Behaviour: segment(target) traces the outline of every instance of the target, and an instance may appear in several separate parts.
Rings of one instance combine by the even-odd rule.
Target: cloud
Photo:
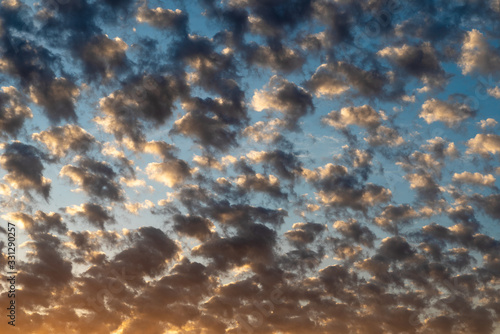
[[[282,192],[279,179],[273,175],[266,176],[258,173],[254,175],[239,175],[235,181],[238,187],[243,190],[247,191],[251,191],[260,192],[267,194],[272,197],[286,199],[288,194]]]
[[[427,140],[427,144],[422,145],[421,147],[430,152],[437,159],[441,160],[447,157],[453,158],[457,158],[459,156],[459,152],[453,142],[448,142],[444,139],[440,137],[435,137]]]
[[[500,152],[500,136],[495,134],[478,134],[473,138],[469,139],[467,142],[468,149],[467,149],[466,153],[471,154],[479,154],[486,157],[492,154],[497,154],[497,152]]]
[[[286,31],[285,28],[293,28],[310,15],[312,14],[312,1],[283,1],[281,0],[271,4],[262,3],[261,1],[252,1],[234,1],[230,4],[235,7],[245,8],[252,12],[255,16],[257,18],[265,23],[268,30],[262,31],[267,35],[278,35]]]
[[[145,200],[144,202],[134,202],[136,203],[129,202],[124,204],[126,210],[132,214],[137,215],[138,215],[139,211],[139,210],[146,209],[150,209],[155,207],[154,203],[149,200]]]
[[[478,124],[483,130],[488,128],[491,127],[495,127],[498,123],[495,119],[491,118],[488,118],[484,120],[481,120]]]
[[[364,105],[359,107],[345,107],[338,111],[332,111],[327,115],[322,118],[322,122],[337,129],[344,131],[351,125],[355,125],[360,127],[366,129],[369,135],[363,139],[373,147],[382,146],[398,146],[404,143],[404,139],[399,134],[395,128],[382,125],[383,120],[388,118],[382,110],[378,112],[369,105]],[[348,138],[349,134],[344,132]]]
[[[167,263],[175,258],[179,252],[179,246],[160,229],[152,227],[141,227],[138,229],[130,232],[127,236],[128,240],[132,243],[131,246],[116,254],[112,262],[113,266],[125,268],[125,271],[132,275],[136,275],[153,277],[163,272],[167,267]]]
[[[48,130],[32,134],[32,138],[44,144],[52,154],[58,157],[64,157],[71,151],[78,153],[84,153],[90,150],[95,143],[96,142],[94,137],[82,128],[76,125],[66,124],[67,125],[56,127],[52,127]]]
[[[402,224],[406,225],[410,223],[419,217],[418,213],[408,204],[398,205],[399,206],[390,205],[386,206],[380,215],[374,219],[375,223],[382,228],[395,233],[397,232],[399,227]]]
[[[467,33],[463,41],[461,57],[459,63],[462,69],[462,74],[470,74],[474,72],[485,74],[493,73],[500,70],[500,53],[493,48],[487,41],[483,34],[478,29],[473,29]]]
[[[414,151],[411,155],[407,157],[403,157],[404,160],[401,162],[397,162],[396,165],[400,166],[406,171],[424,171],[430,175],[441,176],[441,170],[444,165],[443,161],[434,154],[423,153],[419,151]]]
[[[315,72],[307,82],[305,86],[317,95],[332,97],[351,90],[351,87],[354,91],[353,95],[370,98],[391,99],[400,96],[402,92],[395,88],[390,87],[390,78],[389,78],[375,69],[369,70],[365,70],[347,62],[343,61],[338,61],[320,65]]]
[[[282,151],[280,150],[268,151],[270,152],[260,151],[261,152],[253,151],[249,152],[246,156],[249,160],[255,163],[263,163],[270,166],[276,172],[278,176],[287,179],[293,179],[299,175],[300,175],[302,169],[300,161],[296,154]]]
[[[454,103],[438,100],[433,98],[433,99],[428,100],[422,105],[422,109],[419,117],[424,119],[428,124],[438,121],[445,123],[449,127],[455,126],[468,118],[475,116],[476,111],[471,109],[468,105],[456,102]]]
[[[488,88],[487,91],[488,95],[489,95],[497,99],[500,99],[500,87],[496,86],[493,88]]]
[[[220,223],[224,225],[232,226],[238,228],[245,228],[253,223],[258,222],[269,224],[275,227],[283,225],[288,214],[286,210],[280,208],[276,210],[258,206],[253,206],[242,204],[231,204],[227,201],[215,202],[217,201],[207,201],[210,205],[200,211]]]
[[[228,126],[216,118],[211,118],[199,113],[189,112],[176,121],[171,133],[176,134],[178,133],[190,137],[195,137],[194,141],[205,147],[211,147],[223,151],[227,151],[232,146],[237,146],[236,133],[228,128]]]
[[[48,118],[53,122],[58,123],[62,120],[76,120],[77,116],[75,110],[76,99],[80,94],[80,89],[71,81],[65,78],[55,78],[49,82],[32,86],[30,88],[30,96],[33,102],[43,107]]]
[[[207,91],[218,94],[223,98],[229,100],[235,105],[241,105],[245,93],[240,88],[238,84],[238,78],[234,55],[230,52],[225,52],[224,50],[220,53],[216,51],[217,46],[214,41],[206,37],[192,34],[184,38],[179,40],[174,43],[172,53],[172,61],[179,65],[189,66],[192,71],[187,74],[187,79],[189,83],[201,87]]]
[[[475,185],[489,186],[493,186],[496,180],[496,179],[492,174],[488,174],[484,175],[479,173],[464,172],[459,174],[457,173],[454,174],[452,179],[454,182]]]
[[[27,105],[27,100],[13,85],[8,87],[2,87],[0,94],[0,134],[2,137],[9,136],[16,136],[23,127],[26,120],[33,118],[31,110]]]
[[[174,222],[174,230],[181,235],[186,235],[197,239],[203,241],[211,237],[214,232],[214,224],[208,219],[198,216],[190,216],[176,215],[172,218]]]
[[[187,24],[188,16],[180,10],[176,9],[175,11],[158,7],[155,9],[151,9],[147,7],[146,3],[141,6],[138,9],[136,17],[136,20],[141,23],[146,23],[156,28],[161,29],[176,29],[183,30],[187,28]]]
[[[349,152],[351,156],[352,160],[352,163],[353,167],[358,168],[368,168],[372,163],[373,156],[369,151],[365,151],[358,149],[353,149],[353,150]]]
[[[160,157],[164,160],[167,160],[175,158],[174,154],[173,154],[177,149],[175,146],[164,141],[150,141],[145,143],[142,149],[146,153],[152,154]]]
[[[49,196],[51,187],[51,180],[43,176],[43,172],[45,168],[42,161],[43,154],[34,147],[20,142],[14,142],[10,144],[4,144],[4,152],[0,158],[0,166],[9,172],[4,176],[4,180],[12,187],[16,189],[21,189],[26,191],[33,190],[40,194],[47,200]]]
[[[383,239],[380,247],[378,251],[379,254],[390,261],[399,261],[404,260],[414,255],[414,251],[408,243],[403,237],[395,236],[397,237],[390,237]]]
[[[23,282],[23,289],[16,294],[27,303],[26,310],[35,310],[40,306],[47,307],[56,298],[53,294],[57,291],[61,292],[67,287],[73,278],[72,271],[72,264],[69,260],[64,258],[62,251],[62,244],[60,240],[57,236],[47,233],[34,234],[32,240],[28,241],[26,245],[30,251],[28,255],[29,262],[20,265],[20,271],[17,278]]]
[[[78,206],[74,205],[74,206],[64,208],[65,212],[69,214],[78,216],[82,218],[93,226],[98,228],[101,230],[105,230],[105,223],[110,224],[116,223],[114,216],[110,213],[108,209],[98,204],[94,203],[84,203]]]
[[[368,247],[373,247],[374,242],[376,238],[374,233],[367,227],[363,225],[354,219],[351,219],[347,221],[336,221],[333,226],[340,234],[349,241],[361,244]]]
[[[327,164],[314,170],[304,169],[302,173],[305,180],[313,184],[318,191],[316,196],[321,203],[334,207],[343,208],[350,208],[356,210],[366,211],[372,206],[389,201],[392,195],[390,190],[381,186],[372,183],[362,184],[352,175],[348,173],[348,169],[340,165]]]
[[[104,115],[95,117],[94,120],[97,124],[101,125],[106,132],[114,134],[117,139],[121,141],[125,138],[131,139],[136,146],[145,143],[145,125],[149,125],[157,127],[164,124],[172,115],[174,108],[174,102],[181,96],[186,93],[186,89],[185,83],[181,80],[174,77],[157,77],[146,75],[142,77],[135,78],[126,83],[123,88],[112,93],[99,101],[99,106]]]
[[[428,172],[420,171],[416,173],[407,174],[404,178],[410,183],[410,188],[416,190],[420,198],[425,201],[431,202],[436,201],[441,194],[442,193],[441,188],[434,178]]]
[[[376,130],[367,137],[363,139],[368,142],[372,146],[393,146],[391,147],[402,145],[405,141],[396,129],[388,127],[382,125],[378,127],[377,126]]]
[[[357,107],[345,107],[338,111],[332,111],[322,120],[325,124],[341,129],[349,125],[356,125],[365,128],[369,130],[373,130],[379,127],[381,123],[382,119],[379,113],[375,111],[372,107],[368,105]]]
[[[9,221],[15,222],[19,226],[26,230],[32,235],[38,233],[42,233],[55,232],[60,234],[64,234],[68,230],[66,225],[63,220],[60,214],[52,212],[48,213],[39,210],[32,216],[22,212],[13,212],[6,214],[3,218]]]
[[[224,169],[224,165],[220,163],[219,162],[219,161],[212,156],[207,155],[203,156],[194,155],[193,162],[200,166],[204,168],[213,168],[218,170],[222,170]]]
[[[354,5],[346,2],[340,3],[341,2],[333,3],[326,1],[315,1],[312,3],[314,11],[314,16],[318,18],[323,24],[327,25],[328,29],[325,31],[326,47],[332,47],[335,43],[346,42],[351,42],[353,39],[353,30],[355,27],[358,14]]]
[[[425,42],[425,43],[415,46],[405,44],[400,47],[387,47],[381,50],[377,53],[379,56],[387,58],[405,72],[420,79],[425,85],[429,85],[432,87],[441,87],[447,82],[447,76],[442,68],[436,51],[432,46],[430,42]]]
[[[105,35],[96,35],[91,37],[88,41],[80,45],[76,45],[73,51],[73,55],[81,60],[86,74],[90,80],[95,80],[99,78],[103,80],[109,80],[114,78],[118,72],[124,71],[129,63],[126,54],[128,46],[121,38],[117,37],[112,39]]]
[[[394,1],[298,0],[202,0],[172,8],[150,1],[114,0],[44,0],[38,1],[0,0],[0,71],[4,88],[0,88],[0,148],[2,220],[13,222],[27,237],[21,248],[25,257],[16,263],[18,271],[16,297],[24,304],[17,310],[23,333],[159,333],[167,332],[216,334],[255,333],[371,333],[452,333],[491,334],[497,331],[499,294],[495,285],[500,273],[500,243],[495,230],[500,219],[496,160],[500,151],[497,120],[499,56],[497,24],[500,7],[490,1],[415,1],[403,4]],[[8,242],[0,240],[0,265],[8,265]],[[468,97],[461,93],[463,88],[477,87]]]
[[[213,98],[194,98],[192,97],[183,101],[181,105],[184,110],[196,114],[202,112],[206,115],[209,115],[223,123],[236,128],[247,123],[248,117],[246,107],[244,101],[242,100],[243,96],[235,91],[235,96],[229,96],[226,98],[219,97]]]
[[[293,244],[299,247],[310,243],[314,242],[318,235],[325,231],[326,227],[323,225],[310,222],[305,223],[296,223],[292,225],[292,230],[285,232],[284,236]]]
[[[330,69],[331,65],[326,64],[322,64],[317,68],[315,73],[313,74],[308,82],[308,86],[307,87],[314,91],[317,97],[325,96],[331,98],[335,96],[343,93],[350,89],[350,87],[342,78],[338,78],[332,75]]]
[[[286,122],[280,119],[276,118],[268,122],[259,121],[254,124],[247,127],[243,130],[242,134],[256,142],[267,142],[269,143],[278,141],[282,136],[280,129],[286,127]]]
[[[177,186],[183,183],[192,176],[193,170],[189,166],[184,160],[177,159],[173,159],[168,161],[160,163],[151,163],[147,165],[146,170],[149,179],[155,180],[168,186],[172,188]]]
[[[294,84],[283,78],[278,76],[274,76],[270,78],[269,83],[263,88],[265,89],[255,91],[251,104],[256,111],[269,110],[277,110],[284,114],[285,127],[290,130],[294,130],[298,128],[300,119],[308,114],[312,114],[314,107],[311,95],[303,88]]]
[[[200,245],[192,249],[192,254],[206,258],[212,262],[216,269],[225,271],[234,266],[242,266],[246,264],[267,264],[271,263],[274,256],[273,248],[277,240],[276,232],[260,224],[252,224],[243,230],[236,236],[225,238],[215,235]]]
[[[23,40],[13,36],[5,36],[3,43],[7,40],[6,50],[0,63],[0,70],[13,76],[19,79],[23,90],[28,93],[34,103],[42,107],[45,114],[51,122],[57,123],[63,120],[76,120],[77,116],[75,112],[75,108],[76,100],[80,93],[79,89],[73,81],[69,78],[55,76],[54,69],[57,64],[58,58],[47,49],[28,40]]]
[[[246,61],[250,64],[255,64],[261,67],[267,67],[271,69],[286,73],[295,71],[300,69],[306,61],[303,55],[296,50],[289,48],[278,41],[274,40],[272,44],[265,46],[254,43],[249,44],[244,50],[245,54],[244,56]]]
[[[119,183],[114,180],[117,174],[113,170],[108,163],[86,158],[82,158],[78,163],[78,166],[68,165],[63,166],[60,171],[60,176],[68,177],[72,183],[80,187],[88,195],[100,199],[105,199],[116,202],[120,202],[124,200],[124,193]]]
[[[476,193],[473,197],[472,195],[472,200],[480,206],[484,211],[487,214],[491,217],[495,219],[500,219],[500,212],[499,208],[500,200],[500,195],[496,194],[485,196],[477,194]]]

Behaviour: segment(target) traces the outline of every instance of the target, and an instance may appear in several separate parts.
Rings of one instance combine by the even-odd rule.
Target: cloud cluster
[[[425,102],[422,106],[422,110],[419,116],[425,120],[429,124],[438,121],[444,122],[447,126],[452,126],[457,124],[470,117],[474,116],[476,112],[469,107],[468,105],[456,102],[455,103],[451,103],[434,99],[432,99]]]
[[[33,134],[32,138],[44,144],[52,154],[58,157],[62,157],[66,155],[71,151],[78,153],[84,153],[91,149],[92,145],[95,144],[95,138],[82,128],[76,125],[68,124],[66,125],[52,128],[48,130]]]
[[[23,127],[25,120],[33,117],[31,110],[26,104],[26,99],[15,87],[9,86],[11,87],[2,87],[2,91],[0,94],[0,107],[1,113],[0,129],[2,137],[9,136],[16,136]]]
[[[274,76],[270,78],[269,82],[264,89],[256,91],[252,99],[252,106],[256,111],[269,110],[276,110],[284,114],[285,128],[293,130],[298,128],[299,119],[313,112],[314,108],[311,95],[304,89],[292,83],[281,77]]]
[[[91,197],[104,200],[117,201],[124,201],[124,196],[123,191],[120,185],[115,179],[117,175],[109,164],[103,161],[98,161],[91,159],[85,158],[78,161],[78,165],[76,166],[69,164],[62,167],[60,171],[60,176],[66,177],[74,184],[78,186]]]
[[[33,146],[16,141],[10,144],[3,144],[3,153],[0,158],[0,166],[8,172],[3,178],[10,186],[16,189],[21,189],[27,191],[34,190],[48,200],[51,188],[51,180],[43,176],[43,172],[45,168],[43,162],[44,154]]]
[[[498,106],[500,94],[499,7],[497,1],[287,0],[205,0],[180,2],[116,0],[0,0],[0,218],[17,225],[17,324],[12,333],[108,334],[163,333],[216,334],[262,333],[423,334],[493,334],[499,332],[500,223]],[[0,239],[0,266],[7,265],[8,243]],[[7,300],[8,282],[2,275],[0,296]],[[7,237],[5,226],[0,226],[0,235]]]

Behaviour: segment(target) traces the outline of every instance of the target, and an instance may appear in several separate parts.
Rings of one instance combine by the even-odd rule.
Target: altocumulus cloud
[[[6,221],[17,224],[16,327],[0,321],[0,333],[107,334],[111,333],[268,334],[401,334],[500,334],[500,166],[499,102],[500,98],[499,1],[297,0],[160,1],[124,0],[5,0],[0,3],[0,189],[1,198],[0,261],[3,270],[7,264]],[[1,271],[0,306],[8,303],[6,272]]]

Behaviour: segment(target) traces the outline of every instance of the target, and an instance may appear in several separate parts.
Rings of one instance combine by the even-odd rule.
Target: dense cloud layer
[[[16,327],[0,322],[0,333],[65,333],[314,334],[338,333],[347,334],[494,334],[500,332],[500,141],[498,109],[500,100],[499,1],[287,0],[168,1],[104,0],[0,1],[0,216],[4,222],[0,229],[0,305],[8,304],[6,221],[17,225]]]

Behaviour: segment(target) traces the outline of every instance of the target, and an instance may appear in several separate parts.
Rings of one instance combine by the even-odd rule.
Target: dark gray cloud
[[[210,259],[214,267],[219,270],[227,270],[234,266],[242,266],[246,264],[267,264],[271,263],[274,257],[274,247],[277,241],[277,236],[275,231],[261,224],[253,224],[239,231],[237,235],[225,238],[218,235],[217,234],[192,250],[192,254],[196,256],[201,256],[205,258]]]
[[[99,104],[104,116],[95,117],[94,121],[102,126],[106,132],[114,134],[119,141],[126,137],[132,140],[136,145],[143,144],[145,140],[146,125],[157,127],[164,124],[172,115],[174,108],[174,102],[180,97],[187,93],[188,88],[183,80],[172,76],[162,77],[158,77],[146,75],[141,77],[133,78],[129,81],[125,83],[123,88],[112,93],[108,96],[100,100]]]
[[[317,195],[320,203],[336,208],[350,208],[357,210],[366,211],[371,207],[389,201],[392,195],[390,190],[381,186],[370,183],[364,184],[359,181],[356,176],[349,173],[346,167],[339,165],[328,164],[313,170],[304,169],[302,174],[306,181],[311,183],[318,191]]]
[[[244,228],[256,222],[259,222],[278,227],[285,223],[285,217],[288,216],[288,211],[281,209],[276,210],[263,207],[259,207],[242,204],[232,204],[227,201],[223,201],[219,202],[211,200],[212,201],[205,201],[210,204],[200,210],[203,213],[208,215],[219,222],[226,225],[233,226],[237,228]]]
[[[299,127],[298,121],[303,117],[314,112],[314,107],[311,94],[301,87],[279,76],[273,76],[264,89],[255,91],[252,101],[252,106],[256,111],[269,110],[277,110],[284,114],[285,128],[296,131]]]
[[[43,172],[45,168],[42,161],[44,157],[40,151],[34,147],[20,142],[14,142],[10,144],[4,144],[4,151],[0,158],[0,164],[7,173],[4,178],[10,186],[16,189],[21,189],[26,191],[33,190],[42,195],[45,199],[49,198],[51,186],[51,180],[44,177]]]
[[[27,230],[31,234],[42,233],[55,232],[60,234],[64,234],[68,230],[66,225],[63,221],[62,215],[53,212],[47,213],[39,210],[34,215],[30,215],[23,212],[12,212],[7,215],[8,219],[22,224],[23,228]]]
[[[219,120],[225,124],[237,126],[245,124],[248,120],[247,111],[243,100],[236,97],[231,99],[217,98],[214,99],[210,98],[203,98],[196,97],[185,101],[182,106],[184,110],[196,113],[202,112],[207,114],[216,116]]]
[[[69,178],[72,184],[74,184],[80,187],[90,196],[100,199],[104,199],[112,201],[124,201],[124,196],[123,191],[119,183],[115,181],[117,175],[108,163],[98,161],[91,159],[85,158],[78,161],[78,166],[66,165],[61,168],[60,175]]]
[[[384,208],[380,216],[375,218],[374,221],[377,225],[393,233],[397,233],[399,226],[404,225],[410,224],[413,220],[419,217],[419,214],[408,204],[403,204],[398,206],[390,205]]]
[[[378,255],[379,254],[390,261],[398,261],[405,260],[414,255],[414,251],[408,242],[402,237],[390,237],[383,240],[381,245],[378,251]]]
[[[123,40],[118,37],[112,39],[105,35],[95,35],[83,44],[75,45],[73,52],[74,56],[80,59],[83,65],[85,73],[88,75],[89,79],[94,80],[101,77],[104,80],[108,80],[116,76],[116,72],[120,72],[125,70],[129,64],[126,54],[128,46]]]
[[[29,94],[34,103],[41,106],[49,120],[56,123],[66,120],[76,120],[75,103],[80,91],[76,84],[70,78],[60,77],[56,77],[54,70],[60,67],[59,58],[47,49],[32,41],[19,39],[18,37],[5,35],[2,41],[5,47],[1,69],[2,71],[20,80],[21,85],[25,91]]]
[[[179,246],[161,230],[153,227],[142,227],[137,230],[130,233],[127,237],[131,245],[127,248],[115,255],[113,259],[112,265],[116,267],[122,267],[131,275],[149,276],[153,277],[163,272],[166,268],[167,262],[172,260],[179,253]]]
[[[368,227],[364,226],[356,220],[350,220],[346,222],[344,221],[336,221],[333,226],[340,234],[350,242],[360,243],[368,247],[373,247],[373,243],[375,240],[375,235]]]
[[[262,151],[260,152],[252,151],[246,156],[253,162],[260,163],[270,167],[278,176],[287,179],[292,180],[299,176],[302,170],[302,164],[296,153],[292,152],[287,152],[277,149],[279,150],[269,151],[268,152]]]
[[[103,230],[105,229],[105,223],[111,224],[116,222],[114,216],[110,213],[108,209],[98,204],[94,203],[84,203],[79,206],[68,207],[64,208],[65,212],[71,215],[74,215],[82,218],[91,225],[100,229]]]
[[[174,43],[171,57],[178,67],[182,65],[195,71],[189,77],[190,82],[201,87],[207,91],[218,94],[223,98],[230,100],[237,105],[244,99],[244,93],[237,82],[239,78],[237,69],[233,54],[230,52],[216,52],[217,45],[208,38],[196,35],[190,35],[179,40]]]
[[[251,43],[244,48],[244,56],[247,63],[265,68],[275,69],[281,72],[288,73],[301,69],[305,62],[305,58],[300,51],[288,47],[276,39],[271,39],[267,45],[260,45],[255,43]]]
[[[26,120],[33,117],[31,110],[27,105],[27,98],[22,95],[16,88],[11,86],[12,87],[2,87],[0,94],[0,132],[2,137],[9,136],[16,136],[23,127]]]
[[[214,224],[208,219],[198,216],[190,216],[176,215],[172,218],[174,222],[174,230],[181,235],[185,235],[196,238],[201,241],[205,240],[210,237],[213,233]]]
[[[175,125],[171,133],[174,134],[181,134],[189,137],[193,137],[195,142],[198,143],[204,147],[213,148],[224,151],[226,151],[233,146],[237,145],[236,136],[236,132],[232,131],[227,125],[217,119],[211,118],[199,113],[188,112],[188,113],[174,123]]]
[[[69,260],[65,258],[62,252],[63,247],[61,241],[57,236],[46,233],[33,234],[33,240],[29,241],[27,245],[32,251],[28,256],[29,262],[20,265],[21,272],[17,278],[24,283],[22,291],[18,291],[19,297],[24,299],[27,304],[25,309],[34,310],[40,306],[47,307],[55,297],[51,294],[68,287],[70,282],[73,278],[72,271],[72,264]]]
[[[279,179],[272,175],[265,175],[259,173],[251,175],[251,174],[237,176],[236,183],[238,188],[245,192],[261,192],[270,196],[271,197],[279,199],[287,199],[287,194],[281,190],[281,185]]]
[[[202,3],[209,9],[211,14],[221,17],[226,23],[241,26],[248,27],[255,33],[267,36],[277,36],[281,35],[290,29],[293,29],[299,25],[312,14],[313,10],[312,5],[314,1],[306,0],[300,0],[286,1],[282,0],[274,1],[261,1],[259,0],[232,2],[230,6],[219,8],[214,0],[203,0]]]
[[[492,218],[499,220],[500,218],[500,194],[492,194],[487,196],[483,196],[478,194],[474,194],[471,198],[473,202],[477,204],[484,212]]]
[[[405,44],[400,47],[387,47],[379,51],[378,55],[387,59],[392,62],[408,74],[416,77],[422,81],[425,85],[429,85],[431,87],[444,87],[449,76],[447,75],[441,66],[440,61],[435,49],[432,46],[430,42],[426,42],[415,46]]]
[[[80,93],[80,89],[72,82],[65,78],[55,78],[47,82],[35,82],[35,85],[30,87],[30,96],[35,103],[43,107],[48,118],[53,122],[58,123],[62,120],[76,120],[77,118],[75,108],[76,100]]]
[[[314,242],[318,235],[327,228],[323,225],[311,222],[306,223],[296,223],[292,226],[292,230],[285,232],[284,236],[293,244],[297,246],[308,244]]]

